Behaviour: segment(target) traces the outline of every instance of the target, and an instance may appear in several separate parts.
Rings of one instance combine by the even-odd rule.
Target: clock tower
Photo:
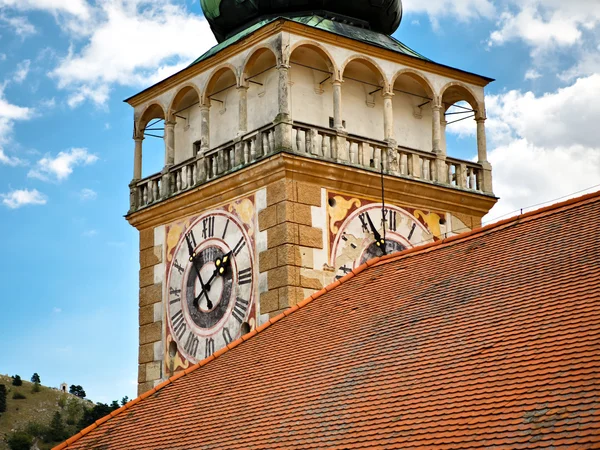
[[[401,0],[328,2],[322,0],[276,1],[201,0],[202,8],[219,43],[181,71],[126,100],[134,109],[134,166],[127,220],[140,232],[139,351],[139,394],[208,356],[372,258],[430,242],[477,227],[496,200],[486,150],[484,88],[492,79],[435,63],[391,37],[402,17]],[[445,128],[457,111],[475,120],[477,132],[477,162],[454,158],[446,153]],[[142,177],[143,146],[151,139],[164,141],[164,168],[159,172]]]

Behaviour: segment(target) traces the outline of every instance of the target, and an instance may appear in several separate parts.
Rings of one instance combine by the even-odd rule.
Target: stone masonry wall
[[[259,272],[267,274],[268,290],[260,295],[260,313],[268,313],[271,317],[296,304],[305,298],[307,290],[317,290],[323,287],[322,281],[304,275],[306,271],[312,270],[312,250],[323,248],[323,229],[312,226],[311,206],[321,206],[321,188],[315,185],[284,179],[267,186],[267,207],[259,212],[258,220],[259,230],[267,232],[267,249],[259,254]]]
[[[140,264],[139,281],[140,285],[139,298],[139,329],[138,382],[138,395],[152,388],[162,379],[162,338],[163,332],[162,309],[162,288],[163,246],[157,236],[156,230],[152,228],[140,231]]]

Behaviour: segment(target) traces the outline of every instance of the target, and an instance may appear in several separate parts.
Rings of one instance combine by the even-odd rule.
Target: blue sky
[[[81,384],[93,401],[107,401],[136,394],[138,331],[138,233],[122,218],[128,208],[128,184],[133,172],[132,109],[121,101],[184,66],[215,43],[196,0],[0,0],[0,241],[4,257],[0,263],[1,302],[0,327],[0,372],[28,377],[38,371],[45,385]],[[395,37],[436,62],[497,78],[486,90],[488,150],[493,167],[495,193],[502,199],[490,214],[489,219],[600,184],[600,3],[588,0],[497,0],[406,0],[403,21]],[[465,121],[449,126],[449,155],[465,158],[475,157],[474,124]],[[145,173],[159,171],[163,152],[158,144],[151,165],[145,142]]]

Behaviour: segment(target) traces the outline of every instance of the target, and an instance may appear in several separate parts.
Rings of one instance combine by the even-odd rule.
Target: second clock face
[[[223,210],[218,210],[201,215],[184,230],[174,252],[168,273],[168,320],[171,336],[177,344],[177,349],[188,360],[197,361],[209,356],[216,350],[223,347],[240,336],[244,327],[248,327],[249,315],[252,306],[255,280],[252,248],[252,244],[245,228],[236,216]]]
[[[336,270],[336,278],[341,278],[354,268],[375,257],[398,252],[422,243],[428,242],[432,238],[426,227],[408,212],[395,206],[373,203],[358,208],[348,215],[339,228],[332,245],[332,264]]]

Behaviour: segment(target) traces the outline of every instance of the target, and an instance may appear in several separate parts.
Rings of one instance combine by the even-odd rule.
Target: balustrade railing
[[[274,140],[274,126],[270,125],[249,133],[234,141],[230,141],[215,148],[203,154],[199,154],[175,165],[165,168],[162,173],[155,174],[138,181],[134,187],[134,196],[131,201],[131,211],[148,206],[159,201],[178,194],[210,180],[214,179],[231,171],[251,163],[273,152],[275,147]]]
[[[345,133],[339,133],[334,130],[298,122],[294,122],[291,128],[292,148],[293,152],[310,157],[352,165],[371,170],[380,171],[382,163],[385,172],[392,175],[411,178],[473,191],[481,192],[483,184],[483,170],[480,164],[444,156],[439,157],[435,153],[398,146],[392,146],[388,143]],[[162,172],[143,179],[132,185],[132,211],[148,206],[245,166],[274,152],[276,147],[275,138],[275,125],[270,125],[249,133],[236,140],[225,143],[203,154],[199,154],[185,161],[166,168]]]
[[[368,169],[380,170],[382,162],[386,173],[394,175],[413,178],[453,186],[464,189],[476,191],[481,191],[482,181],[482,169],[479,164],[446,157],[442,158],[440,164],[435,153],[398,146],[392,147],[385,142],[343,133],[338,134],[333,130],[303,123],[294,122],[292,132],[292,147],[295,152],[359,166]]]

